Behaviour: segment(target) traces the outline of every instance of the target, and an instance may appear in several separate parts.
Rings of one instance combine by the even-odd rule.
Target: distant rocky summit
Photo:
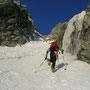
[[[33,32],[34,34],[34,28],[35,30],[34,26],[34,23],[32,17],[32,15],[28,14],[27,11],[27,6],[23,5],[20,5],[22,4],[18,1],[8,0],[0,0],[0,46],[9,46],[13,47],[17,45],[17,44],[22,45],[26,43],[26,42],[34,39]]]
[[[43,37],[45,41],[49,41],[53,40],[57,41],[60,47],[62,47],[62,42],[64,34],[68,24],[67,22],[63,23],[60,23],[55,26],[52,30],[50,34],[50,35],[43,36]]]

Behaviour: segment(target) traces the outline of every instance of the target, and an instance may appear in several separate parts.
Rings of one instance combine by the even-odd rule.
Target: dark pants
[[[56,60],[56,54],[54,53],[50,53],[50,61],[52,64],[51,68],[55,69],[53,68],[55,68]]]

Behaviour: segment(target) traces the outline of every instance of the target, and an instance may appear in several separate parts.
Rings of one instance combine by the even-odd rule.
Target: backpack
[[[56,42],[52,42],[50,46],[51,51],[58,51],[59,50],[58,46]],[[51,50],[51,48],[52,48],[52,49]]]
[[[56,51],[56,47],[54,46],[53,45],[50,49],[51,53],[52,52]]]
[[[53,45],[50,49],[50,57],[53,58],[51,57],[56,57],[56,47],[54,46]],[[53,59],[51,59],[51,60],[52,60]]]

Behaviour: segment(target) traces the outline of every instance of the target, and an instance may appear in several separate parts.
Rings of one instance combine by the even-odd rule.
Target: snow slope
[[[49,65],[48,67],[46,60],[44,63],[40,68],[38,68],[40,64],[41,64],[44,59],[46,50],[48,49],[49,45],[48,43],[39,41],[37,42],[33,42],[33,41],[30,43],[28,43],[23,46],[22,47],[18,46],[14,48],[10,47],[0,47],[0,90],[90,90],[90,65],[89,65],[86,63],[81,61],[77,61],[75,56],[73,56],[69,54],[64,54],[64,59],[62,55],[59,55],[59,60],[57,60],[56,68],[56,72],[54,73],[51,72],[50,67]],[[38,72],[36,73],[34,72],[38,70]],[[67,68],[66,69],[66,70],[63,69]]]

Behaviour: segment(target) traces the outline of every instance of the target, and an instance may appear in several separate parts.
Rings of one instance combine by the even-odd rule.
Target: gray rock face
[[[8,3],[13,2],[13,0],[0,0],[0,3]]]
[[[16,46],[17,44],[22,45],[26,43],[28,40],[29,42],[29,37],[33,38],[33,31],[34,33],[33,26],[34,28],[33,22],[29,20],[29,18],[32,19],[31,16],[32,15],[28,15],[27,10],[27,6],[23,5],[22,6],[20,2],[18,2],[14,1],[14,2],[11,0],[0,0],[0,46]]]
[[[53,29],[51,33],[52,39],[57,40],[61,33],[63,33],[67,26],[67,23],[60,23],[56,25]]]
[[[69,22],[64,35],[63,43],[63,47],[65,51],[66,52],[71,53],[76,55],[80,49],[81,47],[81,42],[80,37],[82,29],[82,25],[85,14],[86,14],[84,10],[82,13],[81,11],[81,13],[74,16]]]
[[[57,44],[58,42],[59,47],[62,47],[63,43],[63,40],[64,34],[68,24],[66,21],[64,24],[63,22],[60,26],[59,33],[57,33],[56,37],[58,35],[57,39],[56,40]]]
[[[86,11],[86,14],[84,18],[83,26],[80,38],[81,38],[82,43],[81,48],[77,55],[78,59],[85,61],[89,63],[90,63],[90,5]]]
[[[64,36],[63,43],[63,47],[65,51],[71,53],[78,56],[76,57],[80,60],[82,60],[86,62],[90,63],[90,5],[87,10],[82,12],[82,13],[79,14],[74,16],[69,22],[66,30]]]
[[[49,40],[53,40],[57,41],[57,42],[61,48],[62,46],[62,42],[65,30],[66,30],[67,26],[68,23],[66,22],[64,23],[60,23],[55,26],[52,30],[50,35],[44,36],[44,38],[46,41]]]

